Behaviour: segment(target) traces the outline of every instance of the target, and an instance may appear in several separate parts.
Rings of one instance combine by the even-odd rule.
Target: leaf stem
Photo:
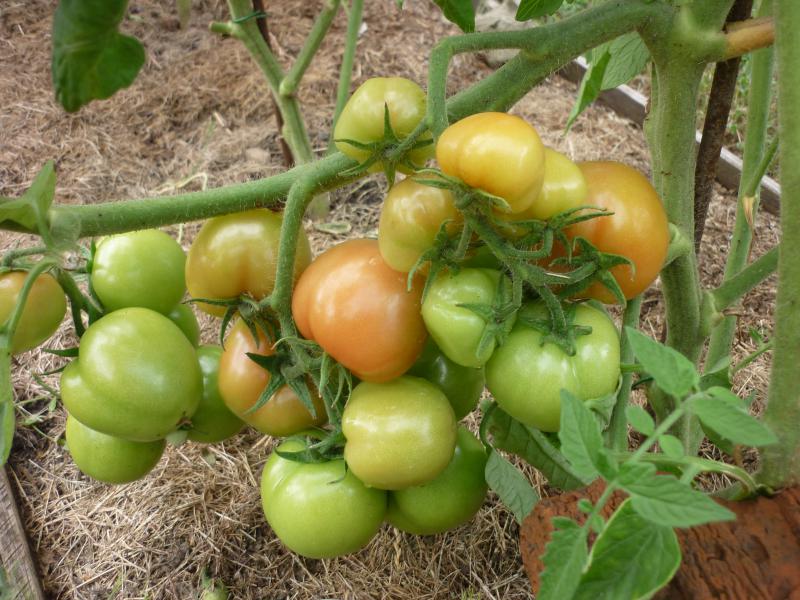
[[[363,0],[352,0],[349,10],[347,30],[337,91],[336,104],[331,126],[331,132],[335,130],[336,124],[350,94],[350,85],[352,77],[353,64],[356,50],[359,32],[362,22]],[[335,144],[331,133],[327,154],[332,153],[335,149]]]
[[[633,372],[627,372],[622,374],[622,381],[613,410],[609,427],[605,437],[614,450],[622,450],[627,448],[628,442],[627,419],[625,412],[629,402],[633,380]],[[637,328],[639,323],[642,299],[639,295],[628,302],[623,315],[620,362],[624,364],[633,363],[634,359],[634,353],[625,331],[625,327]]]

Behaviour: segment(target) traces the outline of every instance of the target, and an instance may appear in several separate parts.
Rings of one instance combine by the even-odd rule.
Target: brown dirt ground
[[[61,361],[36,350],[14,360],[13,379],[21,419],[34,422],[18,430],[9,471],[49,596],[61,598],[196,598],[200,571],[205,568],[228,583],[234,598],[528,598],[531,592],[517,550],[518,527],[509,513],[491,497],[472,524],[428,539],[405,535],[388,527],[361,553],[335,560],[303,560],[285,550],[265,523],[259,507],[257,479],[272,442],[251,432],[207,449],[192,444],[170,449],[153,473],[141,482],[115,488],[92,482],[78,472],[58,442],[63,432],[63,411],[45,412],[58,377],[33,377]],[[54,103],[49,76],[49,35],[53,6],[48,1],[8,1],[0,13],[0,195],[21,195],[46,159],[57,161],[59,202],[85,203],[218,186],[280,172],[282,163],[268,92],[250,57],[236,41],[219,39],[207,31],[209,21],[226,17],[224,4],[207,0],[194,3],[190,27],[180,31],[171,1],[138,0],[123,29],[145,41],[148,61],[136,84],[108,101],[91,104],[76,115],[67,115]],[[647,153],[640,129],[601,107],[591,107],[567,136],[562,133],[576,87],[554,77],[529,94],[514,110],[536,124],[544,140],[576,159],[616,159],[647,170]],[[427,2],[407,2],[402,13],[389,0],[367,4],[365,19],[368,29],[359,42],[354,83],[378,75],[403,75],[424,83],[427,67],[426,49],[438,38],[454,33]],[[326,147],[345,21],[341,13],[299,91],[316,148]],[[348,236],[327,235],[306,224],[316,252],[344,237],[374,234],[384,182],[376,177],[335,193],[332,220],[350,223]],[[719,282],[736,207],[731,195],[716,193],[702,255],[701,274],[710,285]],[[297,52],[320,3],[289,0],[274,5],[272,27],[275,46],[284,64]],[[748,327],[769,331],[774,303],[774,282],[768,282],[745,299],[734,355],[740,359],[753,349]],[[737,376],[737,391],[765,396],[769,360],[762,357]],[[451,75],[452,89],[458,89],[490,72],[477,57],[456,57]],[[658,284],[646,294],[642,327],[649,333],[658,334],[663,313]],[[779,236],[775,216],[760,216],[755,256],[774,244]],[[0,234],[0,247],[7,249],[31,241],[24,236]],[[74,346],[74,335],[66,323],[52,345]],[[177,231],[186,247],[198,227],[191,224]],[[213,324],[204,320],[204,339],[214,340]],[[528,471],[532,481],[546,493],[538,474]]]

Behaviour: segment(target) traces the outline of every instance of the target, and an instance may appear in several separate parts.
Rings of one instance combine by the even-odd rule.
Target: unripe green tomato
[[[574,324],[591,327],[591,334],[577,336],[575,344],[576,354],[571,357],[553,342],[543,343],[543,333],[524,324],[523,319],[527,317],[538,320],[546,320],[549,312],[542,303],[532,303],[521,308],[514,328],[503,345],[498,348],[486,365],[487,386],[500,407],[521,423],[549,432],[558,431],[560,426],[561,390],[565,389],[581,400],[603,397],[617,389],[620,372],[620,344],[617,330],[610,318],[602,311],[584,304],[575,306]]]
[[[407,374],[423,378],[437,385],[446,395],[454,411],[456,420],[460,420],[475,409],[485,386],[485,374],[483,368],[464,367],[453,362],[438,348],[433,340],[429,338],[420,357]]]
[[[394,185],[387,194],[381,209],[378,237],[380,253],[385,262],[393,269],[405,273],[409,272],[424,252],[433,247],[436,236],[444,221],[451,221],[446,230],[452,235],[458,231],[461,218],[459,211],[454,207],[452,194],[448,190],[423,184],[411,176]]]
[[[53,335],[60,325],[66,311],[66,302],[64,292],[54,277],[47,273],[43,273],[36,278],[30,290],[11,344],[11,354],[15,355],[37,347]],[[27,275],[26,271],[11,271],[0,274],[0,324],[4,323],[11,315],[17,303]]]
[[[187,304],[177,304],[166,316],[179,327],[186,337],[194,347],[198,347],[200,339],[200,328],[197,319],[191,306]]]
[[[386,513],[386,492],[367,487],[349,470],[342,459],[321,463],[305,464],[283,458],[276,451],[295,452],[305,449],[305,443],[296,439],[290,439],[280,445],[267,461],[262,474],[261,485],[262,506],[266,519],[279,539],[292,551],[309,558],[330,558],[355,552],[366,546],[380,528]]]
[[[92,288],[108,313],[126,307],[143,307],[165,314],[169,313],[181,300],[185,292],[184,266],[186,257],[181,247],[171,236],[160,230],[150,229],[108,236],[98,243],[92,266],[91,277]]]
[[[495,270],[479,268],[462,268],[455,275],[445,271],[439,275],[430,286],[427,296],[422,305],[422,316],[428,331],[444,354],[455,363],[466,367],[481,368],[492,354],[495,347],[495,341],[490,342],[482,352],[478,353],[479,345],[486,323],[483,318],[468,308],[458,305],[467,303],[474,304],[492,305],[495,298],[500,280],[510,289],[510,282],[506,276]]]
[[[222,399],[218,384],[220,360],[223,351],[220,346],[210,345],[203,345],[198,348],[197,353],[203,380],[203,393],[198,407],[192,417],[192,427],[188,431],[188,439],[204,443],[213,443],[225,440],[239,432],[245,423],[231,412]]]
[[[78,357],[69,364],[61,375],[61,396],[66,409],[85,425],[99,432],[134,441],[147,442],[161,439],[194,414],[202,394],[202,377],[196,351],[180,329],[164,315],[145,308],[134,307],[122,309],[109,313],[91,325],[82,336]]]
[[[387,516],[387,521],[402,531],[419,535],[432,535],[452,529],[472,519],[482,505],[487,491],[484,474],[487,457],[483,444],[463,426],[459,426],[455,453],[449,465],[438,477],[424,485],[390,492]]]
[[[515,219],[520,220],[533,219],[546,220],[561,212],[581,206],[586,204],[588,193],[587,183],[579,167],[565,155],[550,148],[544,148],[544,177],[540,193],[536,201],[531,204],[530,208],[519,215],[515,215]]]
[[[388,106],[391,127],[398,139],[402,140],[415,130],[426,114],[426,94],[414,81],[399,77],[377,77],[366,80],[350,97],[336,123],[334,134],[337,150],[361,163],[369,158],[369,152],[349,144],[345,140],[353,140],[366,144],[381,140],[384,136],[385,111]],[[434,154],[433,143],[409,152],[407,156],[415,166],[422,167]],[[379,161],[370,168],[371,172],[381,171],[382,166]],[[429,132],[420,137],[421,141],[432,139]],[[401,166],[399,170],[405,173],[410,170]]]
[[[443,392],[434,384],[416,377],[402,376],[385,383],[362,382],[355,387],[345,406],[342,418],[342,431],[346,439],[344,457],[351,471],[368,486],[389,490],[397,490],[430,482],[444,470],[453,456],[456,438],[456,422],[453,410]]]
[[[98,432],[84,425],[73,416],[68,414],[66,424],[66,437],[67,447],[77,467],[85,474],[97,480],[111,484],[127,483],[141,478],[148,474],[160,460],[166,445],[164,440],[145,442],[130,441]]]

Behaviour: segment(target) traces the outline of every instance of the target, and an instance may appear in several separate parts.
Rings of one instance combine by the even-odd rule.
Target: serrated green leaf
[[[485,467],[485,480],[489,487],[496,492],[503,503],[514,515],[517,521],[521,524],[524,519],[533,509],[539,498],[535,491],[522,473],[512,464],[498,453],[493,450],[490,454]]]
[[[632,348],[637,359],[642,365],[647,373],[652,376],[658,386],[666,393],[677,398],[682,398],[687,395],[695,388],[699,386],[700,381],[699,374],[690,360],[675,350],[659,343],[635,329],[627,326],[625,330]]]
[[[540,586],[537,596],[537,600],[562,600],[572,598],[579,585],[581,575],[588,559],[587,540],[588,532],[573,521],[558,520],[559,528],[552,533],[551,540],[547,545],[542,560],[544,567],[540,579]]]
[[[731,369],[731,361],[729,356],[725,356],[714,365],[707,369],[703,374],[700,381],[700,388],[704,390],[713,387],[723,387],[727,389],[731,389],[732,385],[730,373]]]
[[[14,224],[20,225],[28,229],[43,233],[47,226],[47,213],[54,199],[56,178],[53,162],[49,160],[37,174],[30,186],[20,198],[15,199],[0,197],[0,226]]]
[[[472,0],[434,0],[434,3],[440,8],[447,19],[458,26],[464,33],[469,33],[475,31],[475,14]]]
[[[601,86],[603,90],[615,88],[626,83],[643,71],[650,59],[650,54],[641,37],[635,31],[621,36],[593,50],[590,54],[607,52],[612,56],[604,71]]]
[[[602,82],[605,70],[611,58],[609,53],[605,52],[589,64],[589,68],[584,75],[579,88],[576,101],[567,120],[566,129],[569,130],[574,122],[580,114],[584,111],[586,107],[594,101],[602,90]]]
[[[551,15],[557,11],[561,6],[564,0],[522,0],[516,13],[515,19],[518,21],[525,21]]]
[[[569,392],[561,389],[561,416],[559,434],[559,439],[561,443],[561,451],[570,463],[573,469],[581,478],[591,480],[598,476],[603,445],[600,428],[596,420],[582,402]]]
[[[712,387],[706,391],[707,395],[694,398],[688,407],[699,418],[702,423],[724,438],[738,444],[757,447],[777,443],[777,436],[760,421],[748,413],[742,400],[730,391],[721,387]]]
[[[628,421],[635,430],[647,436],[651,436],[655,429],[655,424],[651,416],[645,409],[637,405],[630,405],[626,407],[626,417]]]
[[[593,545],[589,558],[590,566],[581,578],[577,591],[574,596],[574,600],[594,600],[601,598],[634,600],[648,598],[672,579],[681,562],[680,546],[672,528],[654,523],[642,518],[633,508],[631,500],[626,500],[614,513]]]
[[[61,0],[56,10],[53,22],[52,75],[57,99],[68,112],[74,112],[92,100],[108,98],[120,89],[127,87],[133,82],[144,63],[145,55],[143,45],[133,37],[120,34],[117,30],[126,12],[128,0]]]
[[[615,391],[602,397],[587,400],[583,403],[595,416],[602,430],[609,426],[617,398],[617,389]]]
[[[664,434],[659,437],[658,442],[663,453],[667,456],[674,458],[682,458],[685,454],[684,448],[682,442],[675,436],[668,434]]]

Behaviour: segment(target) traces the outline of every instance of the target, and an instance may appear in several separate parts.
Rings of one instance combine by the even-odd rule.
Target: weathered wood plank
[[[22,523],[5,469],[0,467],[0,597],[4,600],[44,600],[45,596],[41,587],[33,558],[29,548],[25,531]]]

